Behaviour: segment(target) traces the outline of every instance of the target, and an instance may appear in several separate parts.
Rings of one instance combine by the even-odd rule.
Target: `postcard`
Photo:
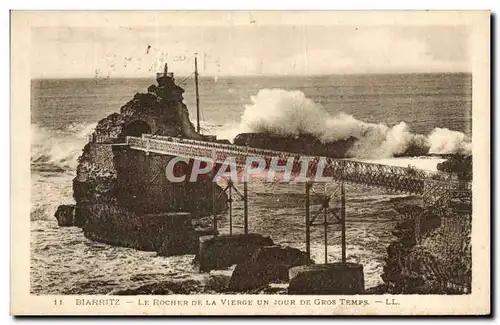
[[[11,11],[11,314],[18,315],[490,315],[490,12],[479,11]]]

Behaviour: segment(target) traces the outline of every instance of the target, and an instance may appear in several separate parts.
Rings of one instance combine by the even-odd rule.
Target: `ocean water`
[[[412,74],[408,75],[369,75],[302,77],[201,78],[202,132],[227,138],[242,130],[267,130],[289,134],[313,127],[318,136],[328,138],[355,135],[364,139],[362,148],[353,153],[357,158],[389,164],[406,166],[410,164],[421,168],[433,170],[442,159],[434,157],[391,158],[391,154],[399,151],[409,143],[425,142],[437,153],[463,152],[470,149],[471,123],[471,76],[467,74]],[[31,291],[37,294],[103,294],[159,281],[175,281],[196,280],[203,286],[209,275],[198,273],[191,264],[193,256],[159,257],[154,253],[96,243],[85,238],[80,228],[59,228],[53,215],[58,205],[73,202],[71,181],[74,176],[78,157],[97,121],[116,111],[138,92],[145,92],[147,87],[154,83],[154,79],[72,79],[68,80],[33,80],[31,89],[32,141],[31,274]],[[401,196],[361,186],[347,186],[347,259],[364,264],[366,288],[383,283],[380,277],[387,246],[393,238],[390,232],[400,217],[391,207],[391,200]],[[304,187],[299,184],[278,185],[256,180],[249,185],[250,231],[268,235],[276,242],[304,250]],[[329,262],[340,260],[340,234],[338,225],[331,225],[328,231],[327,253]],[[314,227],[312,235],[312,253],[317,264],[324,261],[323,227]],[[193,80],[175,77],[185,90],[184,99],[193,121],[195,117]],[[242,232],[243,203],[237,200],[234,204],[234,232]],[[227,215],[221,215],[221,231],[228,232]],[[316,192],[333,191],[332,186],[317,185]],[[318,200],[311,211],[320,207]]]

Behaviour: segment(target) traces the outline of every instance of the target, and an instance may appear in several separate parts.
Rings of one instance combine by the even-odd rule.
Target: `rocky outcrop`
[[[79,217],[76,225],[82,227],[87,238],[111,244],[147,250],[157,250],[163,255],[168,255],[188,252],[192,253],[196,250],[198,234],[189,224],[183,225],[172,221],[172,213],[183,212],[190,214],[189,220],[213,213],[213,211],[221,212],[226,209],[227,199],[226,195],[222,193],[214,208],[212,201],[212,183],[210,179],[194,183],[189,182],[169,183],[165,176],[165,166],[172,157],[133,150],[124,145],[127,136],[139,137],[143,134],[150,134],[180,137],[199,140],[212,141],[214,137],[207,137],[197,133],[189,119],[187,107],[183,103],[183,89],[176,85],[172,74],[159,74],[157,79],[158,85],[149,86],[147,93],[137,94],[121,108],[119,113],[114,113],[99,121],[95,129],[78,160],[77,174],[73,181],[73,194],[76,204],[73,214]],[[70,224],[70,209],[62,205],[56,214],[58,221],[61,225]],[[180,167],[187,173],[192,166],[188,165]],[[218,196],[222,190],[215,186]]]

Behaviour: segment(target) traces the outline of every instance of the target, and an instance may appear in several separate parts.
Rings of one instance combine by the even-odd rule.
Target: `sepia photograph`
[[[13,114],[12,135],[25,146],[13,177],[31,195],[13,193],[13,230],[11,241],[26,256],[10,266],[24,287],[13,287],[13,294],[40,300],[32,306],[17,307],[20,313],[40,312],[46,306],[54,315],[68,308],[79,313],[113,313],[127,307],[153,314],[202,314],[248,313],[298,314],[436,314],[489,313],[489,12],[344,12],[158,11],[60,12],[15,11],[11,13],[13,51],[24,52],[13,63],[13,82],[30,88],[16,95],[27,110]],[[419,305],[448,298],[465,303],[452,312],[445,304]]]

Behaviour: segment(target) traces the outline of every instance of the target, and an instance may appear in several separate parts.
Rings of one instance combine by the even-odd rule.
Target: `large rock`
[[[311,265],[294,267],[289,270],[290,282],[288,290],[288,294],[315,295],[331,295],[342,294],[347,295],[364,294],[364,280],[363,265],[354,263],[333,263],[331,264]]]
[[[219,186],[215,186],[219,200],[213,204],[211,178],[194,183],[188,181],[179,183],[170,183],[165,175],[165,167],[172,157],[130,149],[125,143],[127,136],[141,137],[143,133],[209,141],[214,141],[213,137],[208,137],[197,133],[189,118],[188,110],[183,101],[183,89],[176,84],[173,75],[169,73],[157,75],[158,85],[148,86],[148,92],[134,95],[132,99],[122,106],[119,112],[111,114],[98,122],[95,129],[78,160],[76,175],[73,181],[73,194],[76,204],[76,210],[62,205],[56,213],[56,217],[61,226],[75,225],[82,227],[87,238],[111,244],[146,250],[158,249],[162,255],[168,255],[196,251],[198,233],[177,224],[172,227],[181,227],[178,233],[163,234],[166,221],[154,215],[182,211],[189,212],[195,217],[201,217],[212,214],[214,210],[219,213],[227,210],[227,197]],[[178,167],[188,175],[192,167],[192,162]]]
[[[199,246],[199,251],[196,260],[199,265],[200,272],[207,272],[213,269],[219,269],[228,267],[234,264],[239,264],[249,260],[256,249],[265,246],[272,246],[273,242],[271,238],[256,234],[239,234],[235,235],[209,236],[200,237]]]

